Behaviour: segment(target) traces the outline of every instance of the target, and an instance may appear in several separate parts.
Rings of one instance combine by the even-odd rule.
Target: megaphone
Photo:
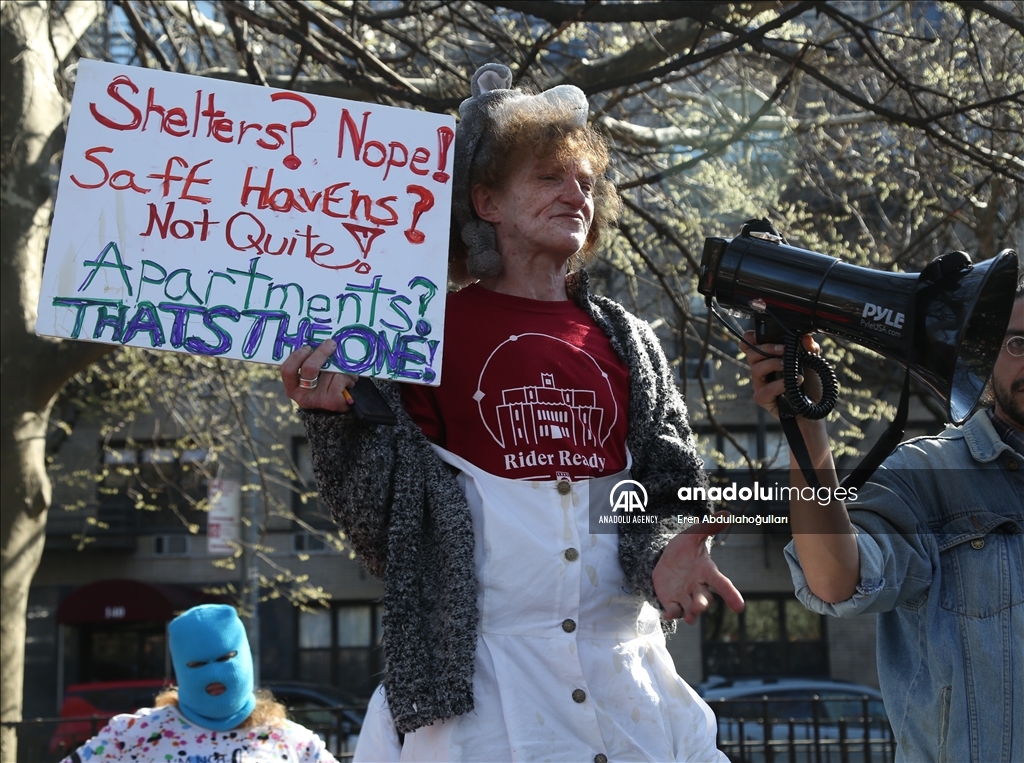
[[[978,402],[994,366],[1011,315],[1018,277],[1018,257],[1009,249],[991,259],[974,265],[965,252],[951,252],[935,259],[919,273],[892,273],[851,265],[830,256],[788,245],[776,234],[746,229],[736,239],[705,238],[697,291],[721,305],[754,315],[758,343],[787,340],[787,362],[794,366],[787,381],[787,399],[800,415],[821,419],[831,406],[810,404],[796,385],[796,357],[801,336],[816,332],[830,334],[871,349],[892,360],[925,385],[944,406],[952,422],[963,423]],[[882,458],[895,447],[903,430]]]

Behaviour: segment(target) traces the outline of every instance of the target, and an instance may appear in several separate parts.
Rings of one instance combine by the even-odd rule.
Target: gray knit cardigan
[[[468,504],[456,481],[456,470],[441,461],[424,435],[403,409],[397,384],[378,381],[380,389],[398,415],[398,426],[369,425],[354,416],[312,411],[302,411],[320,495],[368,571],[384,582],[383,642],[386,660],[384,683],[396,727],[402,733],[473,710],[472,684],[478,620],[472,521]],[[677,499],[678,487],[707,484],[688,423],[686,409],[661,346],[649,326],[609,299],[589,295],[585,270],[567,277],[567,294],[586,311],[608,336],[630,373],[628,446],[633,459],[631,476],[647,488],[649,509],[672,513],[704,514],[704,503],[684,504]],[[659,556],[678,528],[667,522],[661,525],[620,525],[619,556],[628,583],[637,596],[660,608],[653,589],[652,573]]]

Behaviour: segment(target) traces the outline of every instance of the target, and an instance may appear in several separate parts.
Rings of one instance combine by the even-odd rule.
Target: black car
[[[287,707],[289,718],[317,733],[325,742],[332,754],[351,753],[354,749],[363,721],[367,703],[342,689],[333,686],[291,681],[268,681],[261,684],[262,688],[270,691],[276,699]]]

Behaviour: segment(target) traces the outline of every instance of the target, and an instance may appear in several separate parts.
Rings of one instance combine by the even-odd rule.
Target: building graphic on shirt
[[[540,373],[540,385],[503,390],[501,404],[497,408],[499,426],[505,447],[520,447],[543,444],[547,441],[558,441],[580,447],[594,446],[598,444],[595,432],[600,432],[605,411],[597,406],[596,394],[593,390],[561,389],[556,386],[554,374]]]
[[[481,372],[475,399],[478,404],[483,423],[497,444],[506,449],[534,446],[599,447],[603,445],[616,421],[618,412],[607,374],[589,353],[558,338],[542,334],[529,333],[511,336],[492,351]],[[605,390],[575,388],[571,385],[562,387],[554,372],[543,370],[544,362],[536,364],[533,371],[522,370],[534,376],[531,380],[520,376],[520,385],[506,387],[507,377],[497,378],[497,371],[487,371],[502,365],[504,351],[512,352],[511,343],[517,343],[515,350],[521,353],[529,347],[527,354],[535,358],[564,357],[570,351],[584,367],[584,378],[608,385]]]

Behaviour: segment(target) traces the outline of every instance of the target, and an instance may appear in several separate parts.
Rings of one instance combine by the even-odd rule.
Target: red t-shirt
[[[625,469],[629,386],[628,369],[612,348],[609,339],[580,307],[571,301],[542,301],[501,294],[473,284],[447,297],[442,382],[438,387],[402,384],[404,406],[428,438],[488,472],[505,478],[534,480],[591,478]]]

